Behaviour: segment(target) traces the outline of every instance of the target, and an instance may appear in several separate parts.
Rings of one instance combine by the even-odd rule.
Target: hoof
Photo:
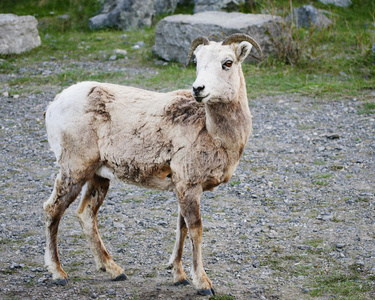
[[[184,280],[182,280],[174,283],[175,286],[183,286],[190,285],[190,281],[186,279]]]
[[[64,286],[68,284],[68,279],[66,278],[62,279],[58,279],[54,280],[54,283],[57,285]]]
[[[114,281],[123,281],[127,279],[127,278],[126,274],[123,273],[119,275],[113,279],[111,280]]]
[[[202,289],[198,290],[198,295],[205,296],[211,296],[215,295],[215,293],[214,289],[210,288],[212,289]]]

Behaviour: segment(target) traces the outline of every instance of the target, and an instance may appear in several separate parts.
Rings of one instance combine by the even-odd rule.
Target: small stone
[[[252,265],[255,269],[256,268],[260,267],[260,262],[258,260],[254,260],[256,261],[253,261]]]
[[[329,221],[333,219],[333,215],[329,214],[330,215],[324,215],[322,218],[323,221]]]
[[[43,283],[47,281],[49,279],[46,277],[41,277],[37,280],[39,284],[40,283]]]
[[[141,48],[145,47],[146,46],[145,42],[141,41],[139,41],[135,44],[137,45]]]
[[[110,61],[115,61],[117,58],[117,56],[115,55],[111,55],[109,58]]]
[[[255,235],[260,233],[261,231],[262,233],[262,228],[258,227],[259,228],[255,228],[253,231],[253,235],[254,233]]]
[[[272,239],[277,237],[278,235],[278,233],[274,230],[270,230],[268,234],[268,237]]]
[[[2,96],[5,97],[9,97],[9,92],[6,91],[2,93]]]
[[[114,50],[114,53],[118,55],[126,56],[127,55],[127,51],[123,49],[118,49]]]
[[[168,224],[168,222],[164,221],[159,221],[157,224],[161,226],[166,227]]]
[[[58,16],[59,19],[66,21],[70,19],[70,15],[66,14]]]
[[[345,246],[345,244],[341,243],[337,243],[336,246],[337,249],[343,249]]]
[[[336,133],[337,134],[327,134],[326,137],[327,138],[332,140],[337,139],[341,138],[340,137],[340,135]]]
[[[114,227],[117,228],[123,228],[126,226],[122,223],[114,221],[113,224]]]

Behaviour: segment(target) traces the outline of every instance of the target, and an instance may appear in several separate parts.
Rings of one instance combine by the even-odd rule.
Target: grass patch
[[[216,295],[211,297],[210,296],[209,300],[235,300],[235,297],[234,296],[226,295]]]
[[[330,295],[340,299],[367,299],[364,293],[371,291],[373,287],[371,286],[370,282],[366,281],[360,274],[356,273],[346,273],[344,274],[336,272],[333,272],[328,275],[316,276],[314,280],[314,284],[312,285],[312,289],[310,289],[309,294],[314,297],[318,297]]]
[[[318,179],[324,179],[331,178],[332,176],[332,174],[330,173],[317,173],[319,174],[315,174],[314,177]]]
[[[0,11],[3,13],[11,13],[19,15],[34,15],[40,22],[40,26],[43,30],[50,31],[66,32],[72,30],[80,30],[78,31],[88,30],[88,19],[93,16],[94,16],[101,6],[100,1],[94,0],[41,0],[25,0],[21,1],[3,0],[0,3]],[[69,17],[60,17],[63,15],[68,16]]]
[[[359,114],[371,114],[375,113],[375,103],[367,102],[363,104],[363,108],[358,111]]]
[[[332,174],[330,173],[317,173],[316,175],[315,173],[313,177],[317,180],[313,181],[313,184],[321,187],[329,185],[329,182],[326,180],[332,177]]]
[[[18,55],[0,56],[0,73],[17,75],[9,78],[7,90],[17,89],[17,93],[40,91],[42,86],[49,85],[64,87],[77,81],[94,80],[133,85],[153,90],[164,91],[189,87],[194,80],[195,72],[193,65],[187,68],[175,63],[154,65],[159,59],[152,54],[151,49],[154,43],[155,27],[125,32],[114,30],[89,31],[88,26],[88,19],[97,13],[101,1],[91,0],[74,1],[50,0],[39,1],[35,0],[14,1],[4,0],[0,2],[0,10],[4,13],[10,13],[36,15],[39,22],[39,31],[42,41],[41,46],[29,52]],[[372,27],[375,10],[375,2],[368,0],[354,0],[353,5],[345,9],[313,2],[315,7],[331,10],[333,23],[329,28],[311,31],[300,28],[292,34],[299,39],[299,50],[302,54],[298,61],[293,62],[271,55],[260,65],[244,64],[243,68],[246,79],[249,96],[274,95],[289,93],[297,93],[310,96],[332,98],[345,96],[361,98],[365,103],[359,113],[364,114],[375,113],[374,105],[370,100],[370,93],[375,85],[375,58],[371,50],[375,37]],[[107,71],[74,63],[97,61],[103,64],[110,63],[109,59],[116,49],[126,50],[128,55],[116,57],[121,70]],[[242,8],[244,12],[261,13],[265,8],[278,12],[289,11],[289,0],[280,0]],[[38,69],[47,61],[61,65],[61,70],[48,74],[38,73]],[[178,8],[178,13],[192,13],[192,5]],[[133,49],[134,44],[142,40],[146,45],[139,49]],[[310,2],[307,0],[293,2],[294,8]],[[68,15],[68,18],[61,18],[61,15]],[[141,72],[132,72],[134,68]],[[0,85],[0,91],[5,89]]]
[[[229,183],[231,185],[229,186],[233,186],[232,187],[240,184],[242,182],[239,180],[234,180]]]
[[[321,187],[329,185],[329,183],[327,181],[323,180],[317,180],[313,182],[313,184]]]
[[[316,160],[313,162],[313,164],[319,166],[327,164],[326,163],[324,160],[320,159]]]
[[[323,244],[323,240],[321,239],[310,239],[312,240],[308,240],[303,243],[312,247],[317,247],[322,245]]]

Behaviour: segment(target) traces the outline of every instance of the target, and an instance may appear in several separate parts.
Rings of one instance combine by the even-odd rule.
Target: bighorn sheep
[[[194,52],[197,76],[191,90],[180,90],[167,93],[158,93],[130,87],[98,82],[81,82],[66,89],[51,102],[46,112],[46,125],[49,143],[60,167],[51,196],[44,204],[46,216],[46,242],[45,263],[57,284],[64,285],[68,282],[66,274],[60,264],[57,246],[57,233],[60,220],[65,211],[83,189],[81,202],[77,211],[81,226],[87,238],[98,269],[109,272],[113,280],[125,280],[126,276],[123,269],[114,262],[101,240],[98,230],[97,215],[106,195],[110,180],[115,178],[144,187],[176,191],[179,212],[175,247],[169,262],[173,270],[175,284],[189,284],[181,262],[184,243],[188,233],[192,244],[193,258],[191,273],[193,283],[200,295],[210,295],[214,293],[211,282],[204,271],[201,252],[202,226],[200,211],[200,198],[203,193],[230,179],[239,161],[251,131],[251,116],[248,104],[245,81],[241,65],[254,45],[261,56],[261,49],[255,40],[245,34],[235,34],[218,43],[201,36],[194,40],[189,51],[189,61]]]

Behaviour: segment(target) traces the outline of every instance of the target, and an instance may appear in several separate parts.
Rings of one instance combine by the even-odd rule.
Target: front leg
[[[169,266],[172,270],[174,278],[175,285],[185,285],[190,283],[188,280],[183,268],[181,260],[182,259],[183,249],[186,238],[188,231],[185,220],[181,213],[180,206],[179,208],[179,214],[177,223],[176,236],[176,240],[173,252],[170,258],[169,262]]]
[[[201,250],[202,236],[203,231],[200,210],[200,198],[202,194],[202,187],[198,185],[178,184],[176,186],[176,191],[181,211],[180,212],[186,223],[189,232],[189,236],[192,244],[193,258],[193,264],[191,270],[191,274],[194,286],[198,289],[198,294],[203,295],[214,295],[214,291],[212,288],[212,284],[203,267],[202,252]]]

